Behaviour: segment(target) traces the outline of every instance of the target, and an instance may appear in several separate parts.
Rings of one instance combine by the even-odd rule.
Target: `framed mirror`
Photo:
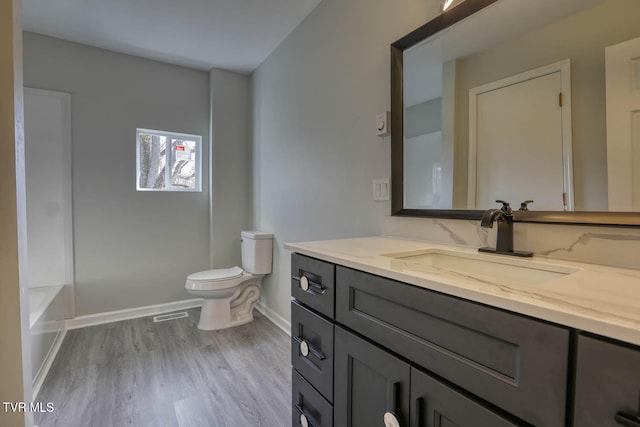
[[[640,226],[640,112],[640,59],[640,30],[634,17],[640,16],[640,3],[636,0],[465,0],[391,45],[392,214],[479,220],[484,210],[496,207],[495,199],[507,199],[516,211],[524,201],[534,200],[515,216],[518,221]]]

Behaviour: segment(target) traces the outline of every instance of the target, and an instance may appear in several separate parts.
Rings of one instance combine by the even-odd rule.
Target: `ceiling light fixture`
[[[443,0],[442,3],[442,12],[444,12],[453,4],[454,0]]]

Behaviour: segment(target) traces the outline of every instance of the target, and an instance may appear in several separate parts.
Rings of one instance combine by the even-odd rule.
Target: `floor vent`
[[[179,312],[161,315],[155,316],[153,318],[154,322],[160,322],[179,319],[182,318],[187,318],[188,314],[187,313],[183,311],[184,312]]]

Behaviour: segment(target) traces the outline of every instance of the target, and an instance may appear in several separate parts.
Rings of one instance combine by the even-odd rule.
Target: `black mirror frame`
[[[404,144],[403,61],[403,52],[413,46],[498,1],[499,0],[467,0],[448,11],[439,15],[425,24],[391,44],[391,185],[391,214],[395,216],[404,216],[470,220],[480,220],[484,211],[455,209],[448,210],[404,209],[404,168],[403,164]],[[515,211],[514,216],[515,221],[537,223],[595,225],[621,227],[640,227],[640,212],[571,212],[549,211]]]

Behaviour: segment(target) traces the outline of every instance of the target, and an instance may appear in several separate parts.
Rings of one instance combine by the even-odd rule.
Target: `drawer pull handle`
[[[615,416],[615,421],[619,424],[628,427],[640,427],[640,416],[629,415],[622,412],[618,412]]]
[[[303,291],[314,294],[318,295],[322,295],[326,292],[326,288],[321,284],[315,282],[308,279],[306,276],[302,275],[301,277],[296,276],[292,277],[292,279],[299,282],[299,286]]]
[[[400,427],[400,425],[396,413],[396,409],[400,383],[395,381],[391,386],[388,406],[389,410],[383,414],[383,419],[385,427]]]
[[[400,427],[399,421],[394,413],[387,411],[389,412],[385,412],[383,419],[385,427]]]
[[[416,415],[415,419],[415,423],[414,427],[419,427],[423,425],[422,416],[423,410],[424,398],[421,397],[416,399],[415,404],[415,411]]]
[[[304,413],[303,409],[300,405],[296,404],[295,407],[299,413],[300,415],[299,419],[300,425],[302,427],[314,427],[312,423],[310,423],[307,417]]]
[[[305,340],[300,337],[296,336],[292,338],[299,344],[299,348],[302,355],[306,358],[309,354],[313,354],[317,359],[321,360],[325,360],[326,356],[321,352],[316,349]]]
[[[396,412],[397,402],[400,384],[399,382],[394,382],[391,386],[391,392],[389,396],[389,402],[388,404],[389,412],[395,413]]]

